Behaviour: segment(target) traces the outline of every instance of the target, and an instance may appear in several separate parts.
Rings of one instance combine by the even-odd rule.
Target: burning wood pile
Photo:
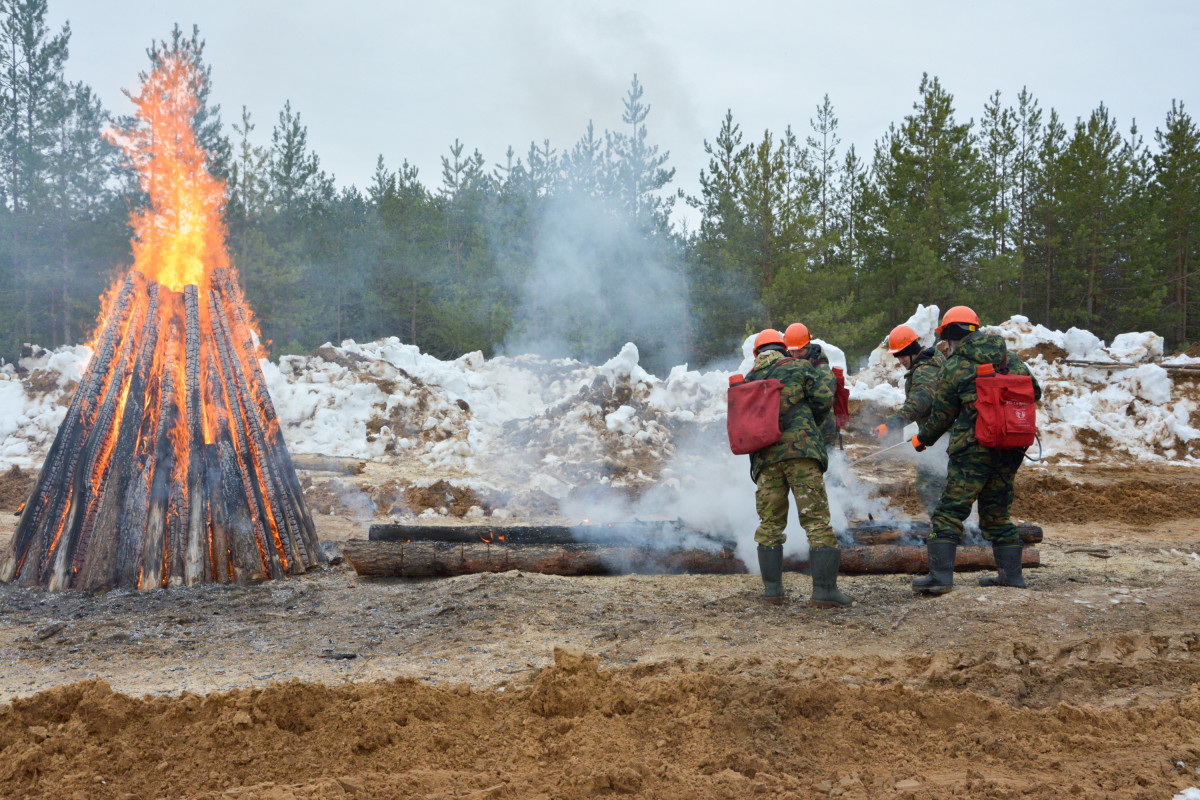
[[[107,298],[90,359],[0,567],[0,580],[59,589],[153,588],[202,582],[247,582],[299,573],[324,559],[258,362],[259,352],[249,312],[228,259],[221,215],[225,188],[209,174],[192,130],[199,75],[193,62],[164,56],[136,97],[138,124],[112,135],[138,169],[151,205],[135,215],[134,267]]]

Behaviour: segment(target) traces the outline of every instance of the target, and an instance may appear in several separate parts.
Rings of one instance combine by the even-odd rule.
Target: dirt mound
[[[1039,356],[1049,363],[1061,360],[1068,356],[1068,352],[1061,347],[1049,341],[1040,343],[1034,347],[1018,351],[1017,355],[1026,363]]]
[[[1043,522],[1106,522],[1115,520],[1123,523],[1141,524],[1170,519],[1200,518],[1200,483],[1154,477],[1151,473],[1145,477],[1102,483],[1087,483],[1068,480],[1062,477],[1022,471],[1018,474],[1013,509],[1014,516]]]
[[[32,491],[36,477],[33,473],[22,471],[19,466],[14,465],[7,471],[0,474],[0,510],[15,510],[23,506]]]
[[[1194,783],[1200,734],[1200,694],[1194,692],[1140,708],[1100,708],[1074,702],[1043,709],[1021,708],[969,692],[804,679],[802,664],[749,662],[727,673],[678,667],[604,674],[587,655],[562,650],[529,690],[471,692],[466,686],[428,687],[411,680],[331,687],[294,682],[207,696],[129,698],[97,680],[65,686],[19,701],[0,711],[0,779],[9,795],[84,798],[325,798],[585,798],[613,794],[652,798],[737,798],[760,794],[780,798],[914,796],[929,798],[1107,796],[1162,799]],[[953,665],[930,665],[930,672],[953,671]]]
[[[418,515],[428,509],[445,509],[450,516],[463,517],[473,506],[478,506],[487,512],[491,507],[470,488],[456,486],[445,480],[439,480],[426,487],[410,486],[404,489],[404,496],[410,509]]]

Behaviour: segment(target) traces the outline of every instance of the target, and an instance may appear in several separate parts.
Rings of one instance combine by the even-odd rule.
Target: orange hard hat
[[[966,306],[956,306],[951,308],[945,313],[939,326],[935,329],[935,333],[941,335],[945,327],[950,324],[957,323],[967,326],[973,326],[972,331],[979,328],[981,324],[977,315],[972,309]]]
[[[758,334],[754,340],[753,351],[756,356],[761,348],[767,345],[774,344],[784,345],[784,335],[773,329],[765,329]]]
[[[808,328],[803,324],[798,322],[790,324],[784,334],[785,347],[789,350],[798,350],[808,345],[811,339]]]
[[[919,336],[914,329],[907,325],[898,325],[890,333],[888,339],[888,349],[891,354],[896,355],[910,346],[910,345],[919,340]]]

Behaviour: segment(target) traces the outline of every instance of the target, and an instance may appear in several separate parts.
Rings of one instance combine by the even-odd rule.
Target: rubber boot
[[[993,553],[997,568],[997,576],[984,576],[979,579],[979,586],[986,587],[1004,586],[1019,588],[1027,588],[1022,575],[1022,556],[1023,546],[1018,545],[1000,546],[993,545]]]
[[[953,576],[957,544],[951,541],[932,539],[927,542],[927,549],[930,572],[927,576],[915,579],[912,584],[914,592],[939,595],[947,593],[953,589]]]
[[[823,546],[810,549],[810,567],[813,584],[812,605],[818,608],[845,608],[851,606],[853,602],[852,597],[837,588],[837,577],[840,565],[840,550],[833,546]]]
[[[782,579],[783,566],[782,545],[770,547],[758,545],[758,558],[764,589],[764,597],[767,602],[774,605],[783,604],[784,598]]]

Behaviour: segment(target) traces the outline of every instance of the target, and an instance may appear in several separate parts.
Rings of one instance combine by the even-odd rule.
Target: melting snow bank
[[[1120,334],[1107,346],[1091,332],[1073,328],[1063,333],[1032,324],[1026,317],[1015,316],[1003,323],[983,330],[1003,336],[1010,349],[1019,354],[1040,382],[1045,396],[1039,408],[1039,430],[1045,454],[1060,460],[1102,462],[1125,458],[1141,460],[1195,463],[1200,455],[1200,374],[1171,374],[1164,366],[1200,365],[1200,360],[1178,355],[1163,362],[1163,338],[1151,332]],[[869,355],[867,367],[848,380],[852,399],[894,408],[903,402],[903,370],[882,344]],[[937,307],[920,306],[907,323],[920,334],[923,344],[932,344],[939,315]],[[1087,361],[1089,365],[1072,364],[1068,361]]]
[[[405,467],[417,483],[448,479],[455,485],[486,487],[504,495],[505,504],[571,508],[598,519],[606,512],[687,518],[701,512],[741,531],[754,517],[746,458],[729,455],[723,435],[727,372],[690,370],[681,364],[662,380],[640,368],[637,348],[630,343],[602,366],[531,356],[484,358],[478,352],[444,362],[394,338],[362,344],[325,345],[309,356],[289,356],[262,365],[292,452],[363,458]],[[1107,345],[1086,330],[1052,331],[1017,316],[994,328],[1027,363],[1045,387],[1039,422],[1046,454],[1064,461],[1165,460],[1192,463],[1200,456],[1200,375],[1165,370],[1200,362],[1180,356],[1163,361],[1163,339],[1152,333],[1123,334]],[[18,364],[0,367],[0,466],[38,467],[47,452],[90,353],[84,346],[48,351],[32,346]],[[847,378],[852,400],[887,412],[902,403],[902,368],[881,346],[871,353],[865,368]],[[930,344],[939,315],[937,307],[919,307],[908,323]],[[821,342],[832,364],[846,364],[842,350]],[[617,496],[638,498],[633,506],[611,507]],[[740,371],[750,368],[748,339]],[[835,505],[859,505],[861,499],[835,500]],[[1075,359],[1102,366],[1069,365]]]

